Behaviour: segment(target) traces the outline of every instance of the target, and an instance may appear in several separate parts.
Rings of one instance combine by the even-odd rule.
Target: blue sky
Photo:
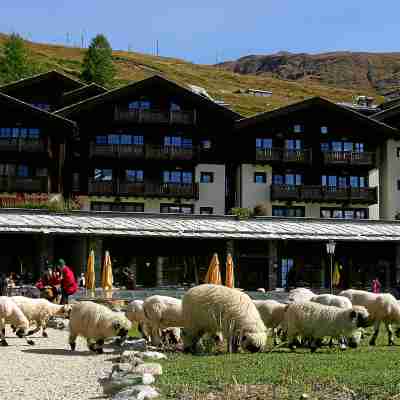
[[[314,53],[341,50],[366,51],[400,51],[398,16],[400,12],[400,2],[396,0],[375,1],[369,0],[337,0],[333,1],[319,0],[197,0],[155,0],[151,1],[117,0],[1,0],[0,13],[0,31],[5,33],[16,32],[33,41],[67,44],[68,36],[70,44],[80,44],[83,36],[86,44],[96,33],[105,33],[114,49],[131,50],[154,54],[158,39],[160,55],[181,58],[198,63],[214,63],[236,58],[249,54],[267,54],[279,51],[304,52]]]

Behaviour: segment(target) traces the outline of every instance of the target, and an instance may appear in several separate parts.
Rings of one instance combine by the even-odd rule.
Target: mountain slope
[[[321,96],[334,101],[350,101],[353,95],[360,94],[360,90],[351,90],[340,88],[335,88],[312,81],[304,82],[293,82],[262,75],[258,76],[237,74],[220,67],[198,65],[182,60],[132,52],[114,51],[113,57],[117,72],[116,86],[143,79],[158,73],[183,85],[191,84],[204,87],[213,98],[227,102],[232,109],[246,116],[276,108],[314,96]],[[27,42],[33,58],[41,63],[43,70],[56,69],[75,77],[79,77],[82,62],[85,49]],[[267,98],[257,97],[239,93],[248,88],[253,88],[272,91],[273,95]],[[376,95],[371,87],[361,91],[362,94]],[[6,37],[5,35],[0,35],[0,48]]]
[[[243,74],[253,74],[297,81],[314,80],[322,84],[345,88],[357,88],[361,90],[372,90],[382,91],[400,85],[400,53],[378,53],[356,52],[335,52],[309,55],[305,53],[295,54],[284,52],[270,55],[251,55],[217,65],[221,68]]]

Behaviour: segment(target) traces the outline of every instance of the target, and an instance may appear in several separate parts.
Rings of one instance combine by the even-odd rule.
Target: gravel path
[[[68,330],[62,331],[48,328],[49,338],[34,337],[35,345],[30,347],[24,339],[20,339],[10,334],[7,339],[9,347],[0,347],[0,400],[75,400],[103,399],[102,391],[97,379],[106,375],[110,372],[112,365],[111,360],[118,355],[111,349],[105,349],[104,355],[93,355],[89,352],[83,339],[78,338],[77,345],[77,351],[71,352],[68,345]]]

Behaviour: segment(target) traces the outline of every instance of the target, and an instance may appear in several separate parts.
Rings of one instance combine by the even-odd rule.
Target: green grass
[[[300,398],[290,396],[296,394],[322,392],[338,387],[342,388],[346,387],[361,395],[368,395],[360,398],[371,399],[386,399],[400,393],[400,375],[399,370],[400,350],[398,346],[390,347],[386,345],[387,341],[386,334],[381,334],[377,347],[368,346],[368,336],[363,342],[362,346],[357,349],[349,349],[343,352],[338,349],[330,349],[326,347],[318,350],[316,354],[311,354],[309,350],[302,349],[292,352],[284,348],[276,350],[270,353],[254,354],[245,353],[195,356],[180,354],[170,354],[168,361],[163,362],[164,373],[158,382],[166,398],[175,398],[175,394],[184,390],[198,393],[219,392],[227,385],[277,385],[282,396],[278,398]],[[232,394],[222,398],[234,398]],[[252,398],[265,398],[263,397],[248,397]]]

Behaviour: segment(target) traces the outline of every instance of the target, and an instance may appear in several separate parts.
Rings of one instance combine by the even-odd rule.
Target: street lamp
[[[333,259],[335,251],[335,247],[336,245],[335,241],[331,240],[330,241],[326,243],[326,250],[330,257],[330,293],[333,294]]]

